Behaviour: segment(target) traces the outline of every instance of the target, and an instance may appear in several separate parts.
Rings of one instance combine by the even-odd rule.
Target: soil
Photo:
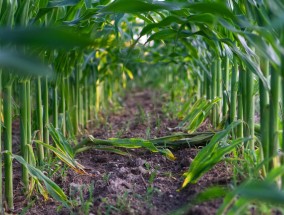
[[[201,178],[197,184],[191,184],[180,191],[176,191],[181,187],[183,179],[182,175],[188,168],[192,160],[198,152],[199,148],[186,148],[173,151],[176,161],[171,161],[158,153],[153,153],[143,149],[128,150],[130,156],[123,156],[104,151],[90,150],[77,155],[77,161],[85,167],[89,175],[80,175],[69,169],[52,174],[52,178],[65,192],[73,201],[74,208],[72,214],[143,214],[160,215],[167,214],[189,204],[198,193],[213,185],[228,184],[231,179],[230,168],[222,162]],[[175,128],[179,122],[162,111],[163,96],[156,92],[145,90],[139,92],[135,91],[128,94],[125,98],[122,109],[106,116],[100,116],[106,121],[98,123],[89,131],[94,137],[104,139],[112,137],[127,138],[132,137],[151,138],[174,134],[169,128]],[[14,213],[18,214],[25,210],[27,214],[70,214],[71,212],[52,199],[45,201],[40,197],[35,197],[27,202],[21,192],[22,186],[20,182],[20,166],[15,163],[14,177],[15,197],[15,208]],[[193,206],[186,214],[214,214],[222,201],[220,199]],[[204,124],[203,130],[209,126]]]

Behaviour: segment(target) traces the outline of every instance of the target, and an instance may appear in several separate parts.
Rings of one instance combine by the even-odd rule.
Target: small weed
[[[103,198],[101,199],[104,206],[105,211],[102,213],[101,209],[100,211],[99,209],[98,214],[112,214],[115,212],[119,214],[131,214],[130,212],[132,211],[130,203],[128,196],[129,195],[128,192],[126,192],[122,195],[117,197],[116,202],[115,204],[110,203],[110,200],[107,198]]]
[[[138,121],[142,122],[140,123],[145,123],[146,121],[146,114],[144,110],[141,106],[141,105],[138,104],[137,106],[138,110]]]
[[[157,114],[155,118],[156,118],[155,126],[157,130],[159,130],[161,126],[161,119],[159,114]]]
[[[74,185],[70,187],[69,195],[71,199],[70,201],[72,206],[72,209],[71,214],[81,214],[79,215],[89,214],[90,210],[93,205],[94,200],[93,196],[94,190],[94,184],[92,181],[92,184],[88,185],[82,185],[74,184]],[[88,196],[87,198],[85,197]]]
[[[173,179],[171,178],[175,179],[175,177],[173,177],[173,175],[171,171],[167,171],[163,173],[164,176],[170,179]]]
[[[124,128],[121,129],[116,132],[116,137],[118,138],[122,137],[122,136],[124,132]]]
[[[107,184],[108,184],[110,179],[111,173],[104,173],[102,177],[103,181]]]
[[[146,132],[146,139],[150,139],[151,135],[151,128],[149,127],[147,127],[146,130],[145,134]]]
[[[156,169],[155,171],[151,172],[148,183],[149,183],[149,186],[147,187],[146,198],[147,202],[150,202],[151,201],[155,190],[154,185],[154,181],[157,175]]]
[[[20,214],[21,215],[25,215],[28,211],[28,210],[34,206],[35,205],[35,201],[37,200],[34,199],[32,200],[30,200],[27,206],[23,208]]]
[[[144,164],[147,170],[150,171],[151,170],[151,166],[150,163],[146,162],[144,163],[146,164]]]

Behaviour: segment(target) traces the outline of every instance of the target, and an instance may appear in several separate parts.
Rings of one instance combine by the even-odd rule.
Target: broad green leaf
[[[80,34],[66,29],[58,28],[46,28],[34,27],[26,28],[18,27],[13,29],[5,28],[0,28],[0,41],[5,44],[12,44],[24,46],[33,46],[41,48],[50,49],[70,49],[78,47],[85,47],[94,43],[90,39],[85,36],[80,36]]]
[[[251,205],[256,205],[256,203],[263,204],[269,204],[278,207],[278,206],[283,207],[284,201],[284,194],[283,190],[279,189],[275,183],[267,181],[250,180],[250,181],[245,182],[234,190],[228,193],[225,198],[223,203],[217,212],[218,215],[229,214],[231,215],[236,214],[242,214],[247,211]]]
[[[166,10],[178,10],[181,8],[179,4],[175,4],[166,2],[157,2],[151,3],[147,1],[139,0],[130,0],[132,1],[126,0],[117,0],[101,9],[100,12],[107,13],[143,13],[151,11]]]
[[[198,179],[218,163],[223,159],[224,155],[225,155],[229,153],[238,145],[249,140],[251,138],[241,138],[233,141],[229,144],[225,145],[219,143],[222,139],[226,137],[231,131],[231,130],[237,126],[242,122],[240,121],[236,121],[232,123],[231,123],[226,129],[215,134],[211,140],[206,146],[201,149],[192,162],[187,172],[185,174],[184,172],[185,179],[183,183],[182,188],[183,188],[189,183],[196,183]]]
[[[258,181],[254,180],[244,184],[239,187],[235,190],[235,193],[241,197],[251,201],[259,201],[273,204],[277,204],[284,205],[284,192],[278,188],[276,184],[272,182],[262,181]]]
[[[36,140],[35,142],[42,145],[49,150],[50,150],[55,153],[55,154],[60,160],[66,164],[71,168],[78,173],[83,174],[88,174],[85,170],[84,166],[83,166],[77,162],[77,161],[64,151],[62,151],[59,149],[52,146],[41,141]]]
[[[163,27],[168,26],[173,23],[177,23],[182,24],[186,22],[186,20],[176,16],[169,16],[167,17],[158,23],[152,23],[148,25],[143,28],[140,34],[140,36],[142,36],[149,33],[150,31],[151,33],[151,30],[155,28],[159,28]]]
[[[5,73],[5,68],[10,70],[8,72],[12,72],[21,77],[24,76],[45,76],[50,77],[54,75],[53,71],[46,65],[43,64],[37,57],[33,57],[26,55],[25,56],[22,52],[16,51],[6,50],[8,49],[2,50],[0,48],[0,67],[3,68]]]
[[[254,73],[257,77],[259,77],[263,84],[266,89],[269,90],[270,88],[268,81],[264,76],[261,70],[259,65],[250,58],[251,57],[247,55],[242,52],[235,46],[231,44],[231,45],[227,43],[229,41],[222,41],[225,42],[230,46],[232,50],[244,64],[249,70],[250,71]]]
[[[236,18],[234,14],[228,9],[225,3],[221,2],[202,2],[198,3],[188,3],[183,6],[189,8],[189,10],[195,13],[197,12],[213,14],[221,17],[225,17],[230,18],[233,20],[237,19]]]
[[[79,3],[81,1],[79,0],[52,0],[48,3],[47,7],[60,7],[69,6],[73,6]]]
[[[68,141],[60,131],[54,128],[55,127],[51,124],[49,124],[48,127],[48,129],[53,140],[57,148],[58,148],[63,152],[72,158],[74,158],[74,153],[73,149]]]
[[[160,40],[175,39],[177,35],[177,32],[175,30],[169,29],[165,29],[153,34],[148,38],[147,42],[149,42],[153,40]]]
[[[164,155],[171,160],[174,160],[175,158],[171,151],[167,149],[160,149],[156,147],[154,143],[150,140],[146,140],[139,138],[120,139],[116,138],[111,138],[107,140],[97,139],[91,136],[90,136],[84,140],[79,144],[74,147],[75,153],[77,153],[88,148],[85,147],[96,148],[101,149],[105,147],[109,150],[108,151],[112,150],[112,147],[125,148],[132,148],[130,149],[142,148],[140,147],[147,149],[152,152],[158,152]],[[122,152],[118,151],[116,151],[120,153]],[[113,152],[115,152],[114,149]]]
[[[85,0],[85,4],[87,8],[91,8],[92,6],[92,0]]]
[[[36,168],[28,164],[22,157],[17,155],[12,154],[10,155],[14,158],[20,163],[26,167],[29,172],[30,175],[35,178],[43,182],[49,194],[55,199],[61,202],[66,206],[68,207],[69,203],[67,199],[67,197],[60,187],[52,181],[39,170]]]

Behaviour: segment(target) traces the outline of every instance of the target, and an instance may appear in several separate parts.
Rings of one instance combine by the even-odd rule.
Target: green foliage
[[[202,98],[195,102],[191,108],[191,110],[188,115],[185,116],[178,126],[179,127],[186,131],[190,133],[194,132],[195,130],[199,128],[199,127],[204,121],[207,117],[214,106],[215,105],[222,99],[218,98],[213,99],[215,100],[209,101],[207,100],[203,98]]]
[[[11,109],[12,93],[16,102],[19,96],[18,87],[11,84],[19,79],[28,79],[33,82],[32,77],[48,77],[51,83],[44,82],[45,92],[38,94],[38,108],[45,111],[38,110],[38,125],[46,143],[41,139],[35,141],[54,153],[64,162],[77,171],[84,172],[84,168],[74,160],[76,153],[92,148],[126,155],[125,148],[141,148],[160,153],[173,160],[174,156],[168,148],[203,145],[209,142],[199,153],[188,170],[183,187],[190,183],[194,183],[205,173],[239,145],[249,140],[250,151],[239,150],[247,165],[260,165],[273,159],[278,164],[270,163],[264,172],[269,172],[267,180],[254,183],[248,182],[233,191],[224,201],[228,204],[235,200],[234,205],[227,211],[227,205],[224,210],[230,213],[243,213],[250,203],[266,202],[278,206],[283,199],[282,193],[270,180],[277,181],[276,176],[282,176],[283,168],[276,165],[283,165],[284,161],[281,156],[276,155],[278,148],[284,149],[284,138],[279,136],[279,128],[283,130],[283,120],[277,124],[279,101],[284,104],[277,82],[283,81],[284,61],[283,53],[284,39],[284,5],[282,1],[239,1],[235,0],[221,1],[192,1],[170,0],[161,1],[139,0],[102,0],[98,1],[84,0],[28,0],[24,1],[0,1],[0,64],[4,87],[3,94],[5,132],[4,145],[11,152],[11,128],[13,113]],[[145,78],[154,86],[162,86],[171,97],[173,109],[177,114],[179,107],[178,102],[188,101],[179,114],[183,119],[178,127],[190,133],[194,132],[210,114],[216,116],[217,105],[225,105],[233,110],[231,118],[232,124],[216,134],[209,132],[186,135],[184,134],[146,140],[138,138],[101,140],[90,137],[73,148],[70,143],[64,136],[74,137],[84,130],[98,113],[108,100],[112,105],[114,95],[126,87],[128,81]],[[276,117],[261,121],[261,129],[269,124],[269,146],[254,147],[253,137],[247,137],[254,132],[253,113],[247,114],[253,98],[246,95],[251,91],[254,77],[258,79],[267,101],[261,108],[266,109]],[[219,88],[215,90],[214,61],[224,58],[228,59],[227,72],[230,68],[231,61],[234,57],[235,78],[231,86],[238,88],[239,101],[237,105],[234,95],[226,96],[230,84],[218,83]],[[35,175],[43,180],[48,180],[31,167],[36,166],[36,159],[30,144],[28,150],[29,164],[21,158],[15,157]],[[229,133],[239,125],[240,121],[234,121],[237,107],[240,119],[244,116],[247,125],[238,134],[239,138],[230,140]],[[28,107],[28,122],[23,127],[30,137],[32,132],[30,128],[32,107]],[[54,125],[58,127],[58,115],[63,132],[51,126],[47,129],[49,117],[54,119]],[[267,74],[263,73],[262,62],[265,58],[267,62]],[[244,73],[250,81],[236,79]],[[48,130],[53,139],[54,145],[47,144],[49,139]],[[5,160],[5,170],[11,167],[9,159]],[[13,207],[11,194],[7,200],[9,207]],[[54,192],[57,199],[64,198],[63,194]],[[47,182],[51,192],[57,188]],[[221,91],[225,91],[222,104],[220,96]],[[149,126],[146,131],[148,138],[151,132]],[[34,177],[33,186],[39,180]],[[260,156],[263,149],[265,160]],[[264,195],[270,188],[271,194]],[[51,101],[53,108],[48,110]],[[222,117],[226,120],[225,110]],[[43,187],[38,188],[45,194]],[[222,78],[218,77],[218,82],[222,82]],[[34,97],[33,92],[28,99]]]
[[[177,4],[165,2],[160,2],[150,3],[149,1],[139,0],[134,0],[130,2],[126,0],[116,0],[102,9],[101,8],[100,12],[117,13],[143,13],[151,11],[166,10],[177,10],[181,8],[177,5]]]
[[[170,150],[157,148],[151,141],[142,139],[140,138],[120,139],[116,138],[111,138],[107,140],[97,139],[91,136],[89,136],[89,137],[85,139],[79,144],[74,147],[75,153],[82,151],[81,149],[86,147],[90,148],[99,149],[104,148],[104,147],[108,149],[108,151],[117,152],[123,155],[124,153],[117,149],[114,147],[131,149],[142,148],[140,147],[147,149],[152,152],[158,152],[164,155],[169,159],[171,160],[175,160],[175,157]]]
[[[84,167],[75,160],[75,154],[73,149],[70,144],[60,131],[55,129],[52,125],[49,125],[48,128],[50,132],[50,134],[54,142],[55,146],[50,145],[38,140],[35,141],[35,143],[42,145],[48,150],[50,150],[61,160],[71,168],[75,171],[81,174],[87,174],[84,169]]]
[[[230,192],[225,196],[223,204],[220,207],[217,214],[238,214],[245,213],[251,205],[255,205],[256,209],[259,213],[263,213],[265,210],[265,213],[271,213],[271,209],[276,209],[283,210],[284,192],[278,188],[276,184],[268,180],[262,181],[255,180],[251,180],[244,183]]]
[[[53,71],[46,65],[43,64],[40,60],[35,57],[28,56],[19,51],[13,51],[5,49],[0,49],[0,66],[3,70],[4,68],[4,73],[8,74],[7,70],[5,69],[9,69],[8,71],[11,72],[11,71],[16,75],[27,77],[30,76],[50,76],[54,75]]]
[[[229,125],[226,129],[215,134],[209,143],[209,144],[202,148],[196,156],[192,162],[188,170],[184,175],[185,179],[183,183],[182,188],[183,188],[189,183],[196,183],[198,179],[218,163],[223,160],[225,155],[231,152],[240,144],[249,140],[251,138],[242,138],[233,140],[229,143],[225,143],[228,141],[226,139],[231,131],[242,122],[236,121]]]
[[[39,180],[43,182],[46,188],[48,193],[55,199],[60,202],[67,207],[69,206],[69,201],[68,203],[67,197],[60,187],[52,181],[39,170],[33,166],[29,164],[20,156],[11,154],[11,156],[15,159],[20,163],[26,167],[30,175],[36,179],[37,180]]]

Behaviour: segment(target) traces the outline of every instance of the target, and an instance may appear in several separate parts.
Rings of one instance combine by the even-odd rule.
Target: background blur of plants
[[[253,206],[264,213],[270,213],[272,209],[282,210],[284,199],[283,185],[284,161],[283,157],[284,143],[283,133],[284,59],[284,3],[276,0],[237,0],[215,1],[206,0],[194,1],[167,0],[163,1],[141,0],[9,0],[0,2],[0,89],[1,93],[0,108],[2,123],[0,130],[0,159],[4,161],[5,189],[2,193],[2,171],[0,167],[0,207],[3,213],[2,199],[7,202],[6,211],[13,209],[13,170],[12,159],[19,161],[22,166],[23,192],[30,196],[35,189],[48,199],[47,193],[67,207],[72,207],[72,203],[60,188],[40,171],[53,155],[79,173],[86,174],[84,169],[75,159],[76,153],[91,142],[97,147],[123,154],[117,147],[144,147],[152,151],[172,156],[170,152],[161,150],[157,145],[161,141],[133,140],[125,143],[121,139],[104,142],[90,138],[84,143],[78,144],[76,137],[82,134],[97,121],[100,112],[107,112],[110,108],[119,105],[123,93],[131,87],[155,87],[161,90],[161,96],[171,101],[163,107],[170,117],[178,117],[181,121],[177,129],[193,134],[207,119],[215,135],[196,157],[185,174],[184,188],[188,183],[196,183],[200,177],[217,163],[225,160],[234,166],[234,183],[223,193],[221,188],[214,190],[221,195],[214,196],[209,190],[196,201],[223,196],[225,200],[218,213],[223,214],[233,214],[245,212]],[[12,143],[12,123],[15,118],[20,118],[21,141],[20,156],[13,154]]]

